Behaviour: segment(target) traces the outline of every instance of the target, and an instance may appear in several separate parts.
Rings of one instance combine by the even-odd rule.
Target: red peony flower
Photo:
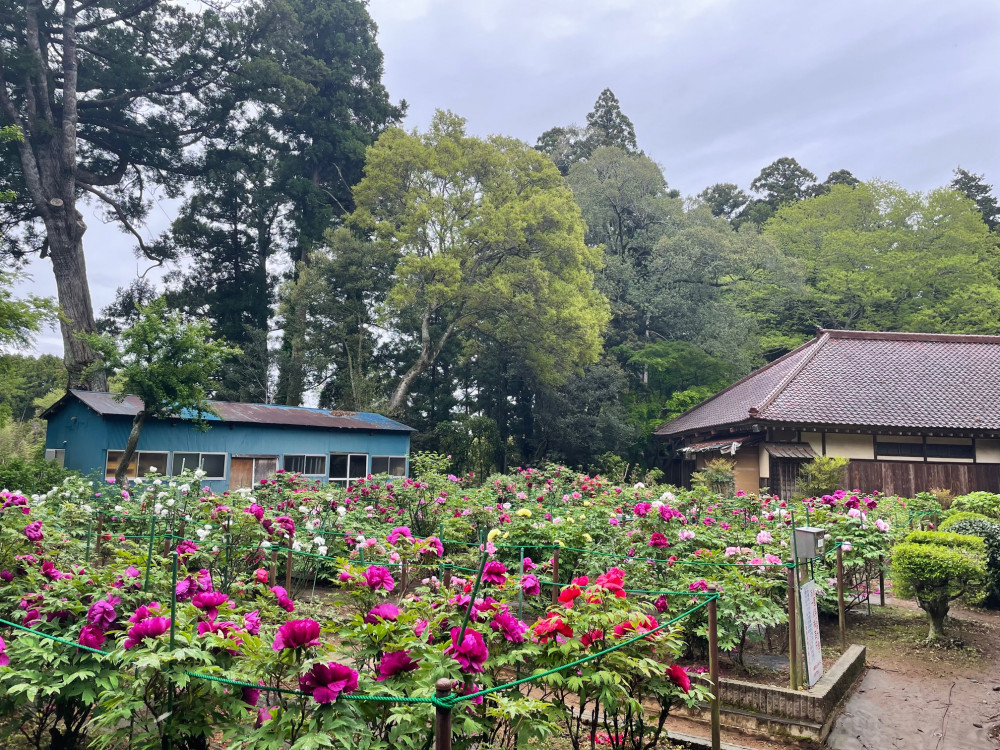
[[[690,692],[691,684],[690,677],[684,667],[675,664],[670,666],[667,672],[668,679],[682,689],[686,693]]]

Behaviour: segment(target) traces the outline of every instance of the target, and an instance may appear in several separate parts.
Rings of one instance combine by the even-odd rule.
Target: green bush
[[[970,517],[954,521],[950,527],[953,532],[980,537],[984,540],[986,550],[987,580],[983,598],[979,603],[985,606],[995,608],[1000,607],[1000,524],[991,521],[983,517]],[[963,514],[970,516],[975,516],[978,514]]]
[[[978,491],[956,498],[950,506],[950,511],[963,511],[979,513],[995,520],[1000,520],[1000,495],[983,491]]]
[[[930,544],[954,548],[964,548],[978,553],[985,552],[984,540],[978,537],[957,533],[938,531],[913,531],[905,537],[904,542],[919,544]]]
[[[797,485],[797,493],[804,497],[819,497],[830,494],[839,488],[843,482],[847,466],[849,462],[846,458],[827,456],[818,456],[800,467]]]
[[[14,457],[0,465],[0,488],[27,494],[44,493],[56,486],[61,485],[64,479],[77,473],[63,468],[53,462],[42,459],[28,460],[18,457]]]
[[[968,520],[975,520],[992,521],[989,517],[979,513],[967,511],[951,512],[945,521],[940,524],[939,531],[944,531],[949,530],[957,523]],[[968,533],[966,532],[958,532],[961,533]]]
[[[691,483],[693,487],[699,487],[708,489],[715,493],[728,497],[732,497],[734,493],[734,473],[736,461],[719,458],[707,461],[705,467],[691,475]]]
[[[949,610],[951,601],[962,596],[984,581],[986,574],[984,555],[974,549],[984,547],[983,539],[939,532],[913,532],[903,543],[896,545],[892,552],[892,578],[899,594],[905,597],[915,597],[930,619],[929,640],[937,639],[944,634],[944,621]],[[948,544],[933,543],[933,537],[939,538]]]

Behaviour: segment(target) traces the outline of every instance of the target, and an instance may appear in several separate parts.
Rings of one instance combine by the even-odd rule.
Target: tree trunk
[[[146,410],[140,410],[134,417],[131,430],[126,445],[115,472],[115,484],[120,488],[127,488],[127,480],[126,476],[127,468],[133,456],[144,424],[148,416]]]
[[[918,596],[918,602],[923,610],[927,613],[930,620],[930,626],[927,640],[931,641],[936,640],[944,635],[944,622],[950,608],[950,602],[948,597],[939,597],[920,599]]]
[[[62,222],[47,224],[47,239],[55,277],[60,308],[60,326],[63,339],[65,364],[69,375],[68,383],[70,388],[81,388],[85,390],[107,391],[107,380],[104,371],[86,372],[96,359],[96,355],[92,348],[77,337],[78,333],[95,333],[96,325],[88,284],[82,238],[85,226],[74,206],[63,206],[67,213],[77,214],[75,223],[80,227],[75,231],[67,231]]]
[[[421,325],[421,353],[414,365],[403,375],[390,400],[387,409],[390,414],[399,414],[405,405],[411,388],[416,379],[434,363],[453,332],[458,322],[458,317],[449,324],[437,342],[432,346],[430,329],[431,309],[425,309]]]

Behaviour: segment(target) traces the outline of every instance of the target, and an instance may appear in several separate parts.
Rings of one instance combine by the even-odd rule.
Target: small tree
[[[892,574],[897,590],[904,597],[914,596],[930,619],[929,641],[939,639],[944,633],[944,620],[948,613],[951,601],[960,597],[982,582],[986,574],[984,554],[984,540],[978,537],[951,533],[918,531],[910,533],[904,542],[895,546],[892,553]]]
[[[843,481],[847,466],[849,462],[846,458],[827,456],[817,456],[810,461],[803,464],[799,471],[798,492],[806,497],[814,497],[829,494],[836,490]]]
[[[143,426],[148,419],[164,418],[181,414],[191,415],[204,427],[204,415],[213,413],[208,401],[221,364],[240,351],[212,340],[210,325],[204,320],[188,322],[177,311],[168,311],[164,300],[160,297],[141,310],[138,320],[117,338],[101,335],[86,335],[87,343],[101,356],[97,364],[120,385],[115,398],[122,402],[127,395],[135,395],[142,400],[143,406],[135,415],[129,437],[115,473],[116,484],[125,482],[127,468],[134,454]]]
[[[720,458],[707,461],[705,467],[691,475],[692,486],[709,488],[714,493],[728,497],[732,496],[734,492],[734,474],[736,461]]]

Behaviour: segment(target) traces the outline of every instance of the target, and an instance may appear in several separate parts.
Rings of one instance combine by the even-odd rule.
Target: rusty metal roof
[[[764,448],[770,456],[777,458],[804,459],[811,459],[817,456],[813,448],[807,443],[765,443]]]
[[[689,453],[695,453],[708,452],[716,450],[720,451],[721,453],[733,455],[744,443],[755,441],[755,438],[745,437],[721,439],[691,444],[681,449],[682,452]]]
[[[337,430],[352,430],[406,432],[414,432],[414,429],[387,417],[373,413],[351,412],[270,404],[256,404],[220,401],[208,401],[216,414],[202,415],[206,421],[217,421],[236,423],[307,427]],[[132,417],[144,406],[138,397],[129,395],[120,401],[111,393],[71,390],[62,399],[47,410],[43,416],[53,413],[70,397],[74,397],[102,416],[115,416]],[[193,412],[183,410],[173,418],[184,420],[198,418]]]

